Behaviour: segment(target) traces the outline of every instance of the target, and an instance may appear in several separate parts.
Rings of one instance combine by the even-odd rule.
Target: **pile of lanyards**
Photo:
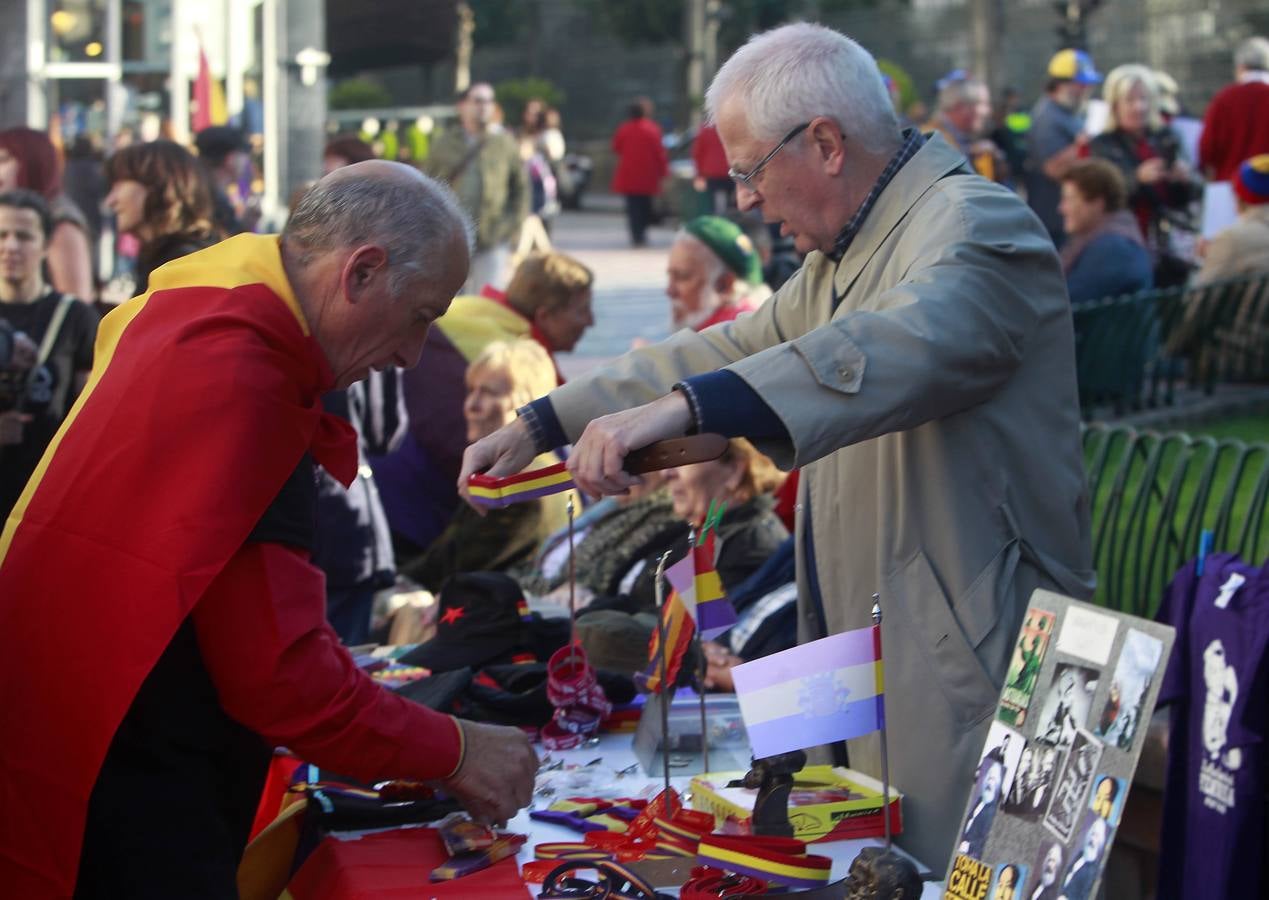
[[[529,813],[535,820],[552,822],[582,832],[582,840],[537,844],[534,860],[521,867],[525,881],[544,884],[540,897],[651,898],[661,897],[627,866],[645,861],[691,859],[697,864],[680,890],[679,898],[721,898],[822,887],[829,882],[831,859],[806,853],[806,843],[798,839],[714,834],[715,818],[711,813],[684,809],[677,793],[672,787],[649,802],[576,797],[558,801],[546,810]],[[584,882],[568,873],[591,869],[598,873],[598,882]]]

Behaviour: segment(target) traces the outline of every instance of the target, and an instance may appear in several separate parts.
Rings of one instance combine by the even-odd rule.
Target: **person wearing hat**
[[[739,314],[754,310],[771,293],[763,283],[761,262],[752,242],[737,224],[719,216],[705,215],[691,220],[680,231],[671,247],[668,259],[666,292],[671,302],[672,323],[676,329],[687,328],[700,331],[717,323],[734,320]]]
[[[1234,57],[1235,83],[1226,86],[1213,97],[1205,113],[1198,151],[1200,167],[1209,178],[1220,181],[1231,180],[1243,161],[1255,155],[1269,152],[1269,37],[1254,36],[1239,44]]]
[[[1038,101],[1032,111],[1032,124],[1028,136],[1028,156],[1025,177],[1028,204],[1045,225],[1056,245],[1060,246],[1065,237],[1058,209],[1061,178],[1080,158],[1090,138],[1084,129],[1083,107],[1091,91],[1102,79],[1088,54],[1082,50],[1064,49],[1053,56],[1048,67],[1048,83],[1045,96]]]
[[[1193,281],[1196,286],[1220,280],[1258,273],[1269,273],[1269,154],[1261,154],[1244,161],[1235,172],[1232,182],[1240,214],[1235,222],[1214,236],[1207,245],[1201,269]]]

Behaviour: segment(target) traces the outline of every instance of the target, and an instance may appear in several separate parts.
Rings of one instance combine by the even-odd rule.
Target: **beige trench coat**
[[[891,778],[905,794],[903,847],[939,872],[949,857],[1016,634],[1032,591],[1041,586],[1086,599],[1093,591],[1087,496],[1081,454],[1071,315],[1058,259],[1044,228],[1018,196],[971,173],[960,154],[934,135],[886,188],[840,264],[813,252],[797,275],[755,313],[697,334],[685,331],[559,388],[549,396],[566,433],[575,441],[591,418],[659,398],[686,375],[726,367],[746,381],[783,421],[791,442],[758,442],[782,467],[803,467],[797,529],[802,640],[869,625],[873,592],[881,594]],[[849,743],[851,765],[874,775],[881,774],[876,735]],[[824,623],[814,601],[805,551],[810,528]],[[844,299],[834,313],[833,292]]]

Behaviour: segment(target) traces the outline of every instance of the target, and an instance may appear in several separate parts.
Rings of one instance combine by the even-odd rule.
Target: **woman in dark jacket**
[[[115,215],[118,231],[135,235],[141,244],[136,263],[134,292],[138,295],[147,291],[150,274],[163,264],[214,244],[219,238],[212,221],[212,197],[207,175],[194,156],[178,144],[168,141],[156,141],[124,147],[106,161],[106,175],[109,188],[105,203]]]
[[[1195,228],[1191,206],[1202,195],[1201,181],[1182,157],[1176,133],[1164,125],[1159,107],[1158,92],[1153,73],[1146,67],[1134,64],[1121,66],[1111,71],[1105,82],[1104,96],[1109,108],[1107,130],[1090,141],[1087,152],[1091,156],[1107,160],[1120,170],[1127,188],[1128,208],[1134,215],[1155,261],[1155,286],[1162,287],[1184,283],[1192,266],[1181,253],[1181,244],[1192,239]]]
[[[658,558],[667,550],[671,551],[670,565],[686,556],[690,532],[702,524],[712,500],[728,504],[717,529],[715,567],[725,590],[731,591],[760,568],[789,534],[775,512],[772,494],[784,477],[769,460],[744,439],[732,439],[722,457],[716,460],[667,470],[668,490],[679,525],[661,533],[659,542],[644,548],[644,555],[622,572],[615,572],[604,593],[581,599],[591,609],[616,609],[631,613],[655,611],[655,571]]]

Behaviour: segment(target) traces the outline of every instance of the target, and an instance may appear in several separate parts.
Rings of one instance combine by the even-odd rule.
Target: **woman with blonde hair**
[[[105,202],[115,215],[118,231],[136,236],[140,243],[135,272],[135,295],[147,291],[150,274],[161,265],[216,243],[220,236],[213,223],[212,193],[208,175],[195,157],[181,146],[171,141],[155,141],[125,147],[109,158],[105,166],[109,190]]]
[[[481,515],[465,504],[460,504],[448,526],[421,555],[399,567],[402,573],[435,593],[449,575],[472,571],[502,571],[531,557],[540,542],[567,521],[566,508],[571,491],[513,505]],[[519,407],[553,389],[557,385],[553,362],[539,343],[526,337],[512,341],[492,343],[468,365],[463,410],[468,444],[477,441],[514,420]],[[559,460],[552,454],[544,454],[532,463],[530,468],[549,465]]]
[[[1183,156],[1176,134],[1164,124],[1160,101],[1160,92],[1154,73],[1144,65],[1128,64],[1112,70],[1105,81],[1104,96],[1109,108],[1107,129],[1090,141],[1087,154],[1113,163],[1123,176],[1127,189],[1127,208],[1133,213],[1154,261],[1154,283],[1158,288],[1184,283],[1192,266],[1190,248],[1195,228],[1191,206],[1201,195],[1201,182]]]

